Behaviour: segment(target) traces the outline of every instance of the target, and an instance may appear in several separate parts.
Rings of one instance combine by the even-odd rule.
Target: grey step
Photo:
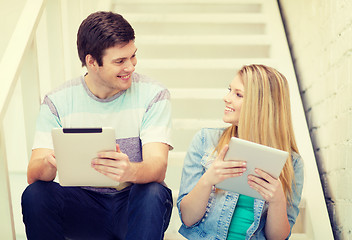
[[[168,35],[139,35],[136,39],[136,44],[148,44],[150,45],[155,44],[157,45],[162,44],[181,45],[186,46],[190,44],[207,45],[212,45],[216,47],[226,44],[227,45],[264,45],[264,46],[272,44],[272,39],[265,35],[229,35],[231,36],[220,34],[222,35],[217,35],[211,34],[213,35],[195,36],[173,35],[172,36]]]
[[[205,13],[193,13],[187,14],[181,13],[177,14],[163,13],[156,14],[140,13],[132,13],[130,14],[124,14],[124,16],[129,22],[136,23],[142,23],[146,24],[153,23],[190,23],[205,24],[211,23],[218,24],[233,23],[240,24],[257,23],[259,24],[266,23],[266,19],[264,14],[260,13],[245,13],[243,14],[239,13],[233,14],[235,13],[211,13],[213,14]]]
[[[138,57],[142,58],[153,59],[163,58],[164,59],[189,59],[210,58],[214,59],[231,58],[270,58],[270,46],[265,44],[259,45],[242,44],[242,45],[227,44],[223,44],[216,46],[212,45],[208,45],[196,43],[182,44],[172,43],[174,44],[164,43],[139,43],[135,45],[138,47]]]
[[[191,88],[195,89],[200,88],[222,88],[226,89],[235,76],[237,70],[233,67],[231,68],[221,69],[222,68],[216,69],[207,68],[199,69],[192,69],[183,67],[170,69],[166,68],[143,68],[143,66],[139,66],[138,62],[137,67],[139,73],[146,75],[160,82],[168,88],[181,88],[187,86],[187,88]],[[143,63],[143,60],[139,61]]]
[[[184,118],[207,119],[212,119],[217,120],[222,118],[224,111],[225,105],[222,99],[192,99],[192,101],[189,99],[171,99],[172,111],[172,118]]]
[[[145,58],[143,59],[139,59],[136,69],[138,72],[142,72],[145,70],[153,69],[157,70],[164,69],[192,69],[195,71],[203,71],[204,69],[216,71],[229,70],[236,70],[240,69],[243,65],[248,64],[262,64],[270,66],[277,66],[277,61],[273,59],[267,58],[253,58],[237,59],[233,58],[213,59],[153,59],[149,59]]]
[[[208,35],[212,34],[219,35],[221,34],[229,36],[230,35],[241,35],[239,34],[252,35],[265,34],[266,32],[265,23],[233,23],[229,22],[219,23],[205,22],[201,23],[187,22],[179,22],[181,23],[170,22],[168,23],[161,20],[160,22],[136,22],[130,21],[134,28],[137,37],[140,35],[147,35],[151,33],[158,35],[164,34],[165,35],[188,35],[192,36],[199,35]],[[130,19],[126,18],[128,21]]]
[[[169,90],[172,97],[172,100],[179,99],[187,99],[189,100],[193,99],[197,100],[204,99],[208,100],[213,99],[217,101],[222,98],[228,93],[228,89],[224,87],[222,88],[212,88],[214,89],[204,88],[191,89],[185,88],[170,88]]]
[[[198,1],[189,1],[185,2],[179,1],[155,1],[151,2],[141,1],[128,1],[120,3],[115,3],[114,6],[115,11],[122,14],[129,13],[158,13],[162,12],[175,13],[193,13],[197,12],[206,13],[258,13],[262,11],[262,6],[260,2],[248,3],[224,2],[214,2],[202,3]]]

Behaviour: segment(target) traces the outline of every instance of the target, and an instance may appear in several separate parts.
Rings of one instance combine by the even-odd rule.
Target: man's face
[[[126,90],[131,86],[132,81],[131,76],[135,69],[135,65],[137,64],[136,53],[137,49],[134,43],[134,41],[130,41],[127,45],[123,46],[119,45],[105,49],[104,54],[102,59],[103,65],[98,67],[96,72],[96,76],[94,79],[94,85],[100,89],[97,91],[103,91],[107,92],[109,96],[111,96],[121,91]]]

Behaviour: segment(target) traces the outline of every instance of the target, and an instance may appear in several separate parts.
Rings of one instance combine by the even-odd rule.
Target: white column
[[[4,134],[2,123],[2,119],[0,119],[1,126],[0,127],[0,239],[15,239],[15,234],[13,216],[12,204],[11,200],[10,187],[9,179],[7,162],[6,155],[6,150]]]

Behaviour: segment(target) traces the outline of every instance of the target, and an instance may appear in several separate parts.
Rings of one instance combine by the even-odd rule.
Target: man
[[[77,44],[79,56],[83,66],[87,67],[87,74],[71,81],[45,96],[40,110],[32,154],[28,167],[27,177],[29,185],[22,195],[22,211],[28,239],[95,239],[153,239],[162,239],[170,219],[172,207],[171,191],[162,184],[165,177],[169,149],[171,149],[170,138],[171,113],[168,90],[144,76],[134,73],[136,62],[137,64],[134,30],[122,16],[111,12],[96,12],[87,17],[82,23],[77,33]],[[57,172],[56,161],[51,138],[51,130],[55,127],[114,127],[116,131],[116,152],[100,152],[92,162],[92,167],[97,171],[121,183],[114,188],[74,187],[62,187],[53,181]]]

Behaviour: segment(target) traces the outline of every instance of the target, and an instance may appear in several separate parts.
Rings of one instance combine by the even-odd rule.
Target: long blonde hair
[[[238,126],[233,125],[227,128],[223,133],[214,152],[219,153],[224,146],[229,143],[231,137],[236,136],[240,138],[292,153],[292,151],[298,153],[298,149],[296,143],[293,130],[291,115],[290,100],[288,83],[286,79],[283,75],[273,68],[262,65],[249,65],[243,67],[239,70],[238,75],[244,86],[244,96]],[[290,201],[292,197],[292,182],[294,178],[294,173],[291,154],[289,156],[286,162],[279,178],[282,184],[286,198]]]

